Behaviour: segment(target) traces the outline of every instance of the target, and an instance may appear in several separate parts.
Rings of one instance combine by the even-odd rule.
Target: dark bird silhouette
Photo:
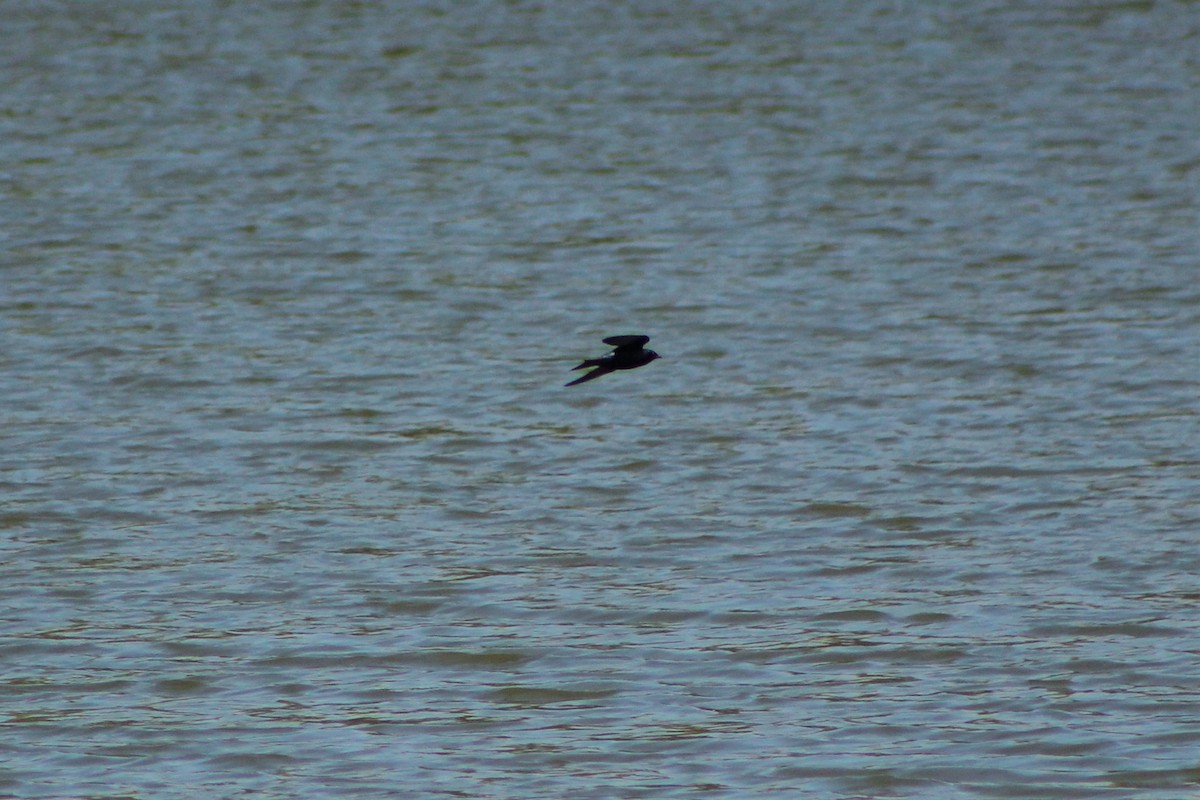
[[[660,357],[656,352],[642,348],[649,342],[650,337],[643,335],[620,335],[604,338],[603,342],[615,348],[612,352],[599,358],[585,360],[572,370],[596,367],[593,371],[564,385],[571,386],[589,381],[617,370],[628,370],[643,366]]]

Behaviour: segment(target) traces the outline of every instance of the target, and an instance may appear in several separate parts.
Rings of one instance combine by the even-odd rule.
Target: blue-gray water
[[[1200,25],[1196,3],[1003,0],[914,3],[118,2],[5,4],[0,32],[1,175],[0,336],[0,796],[26,798],[958,798],[1177,800],[1200,792],[1200,224],[1197,210]],[[648,332],[663,361],[565,390],[576,361],[603,353],[603,335]]]

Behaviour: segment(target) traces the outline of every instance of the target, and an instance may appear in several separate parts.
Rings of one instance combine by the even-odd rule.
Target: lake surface
[[[0,129],[4,144],[0,333],[0,795],[17,798],[838,798],[1175,800],[1200,793],[1200,174],[1196,4],[1182,2],[674,3],[8,3],[0,33]],[[662,361],[566,390],[569,369],[614,333],[649,333]]]

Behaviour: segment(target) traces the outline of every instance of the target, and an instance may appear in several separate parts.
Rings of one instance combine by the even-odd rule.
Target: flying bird
[[[586,382],[618,370],[628,370],[643,366],[660,357],[656,352],[642,347],[649,342],[650,337],[643,335],[619,335],[603,338],[603,342],[615,348],[612,352],[599,358],[585,360],[572,370],[596,367],[593,371],[564,385],[571,386]]]

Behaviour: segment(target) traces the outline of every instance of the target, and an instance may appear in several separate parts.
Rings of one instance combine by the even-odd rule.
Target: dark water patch
[[[864,518],[871,516],[872,510],[867,506],[856,503],[844,502],[822,502],[809,504],[801,508],[802,513],[816,517],[831,518]]]
[[[501,705],[513,705],[528,708],[552,707],[567,704],[575,705],[582,704],[586,705],[604,701],[616,695],[618,691],[611,689],[565,689],[552,687],[525,685],[511,685],[493,689],[490,694],[491,701]]]
[[[1028,631],[1028,635],[1041,638],[1046,637],[1056,637],[1090,639],[1109,637],[1132,637],[1136,638],[1159,637],[1175,638],[1186,633],[1187,629],[1149,622],[1115,622],[1113,623],[1061,624],[1035,626]]]

